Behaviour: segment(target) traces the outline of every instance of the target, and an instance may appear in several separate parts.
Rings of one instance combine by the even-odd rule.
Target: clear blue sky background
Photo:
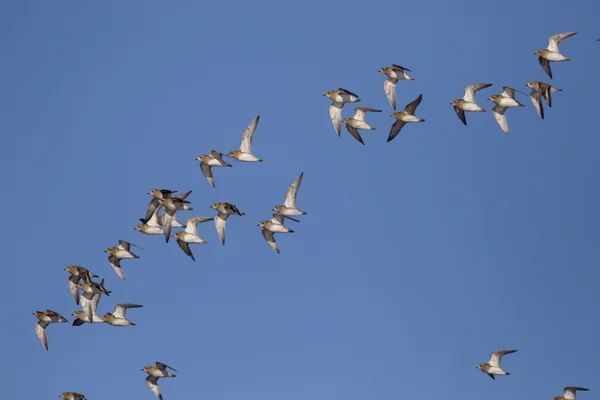
[[[45,1],[3,2],[0,23],[2,53],[0,115],[3,143],[4,276],[1,293],[3,310],[0,372],[4,399],[56,398],[63,391],[83,392],[89,399],[153,399],[140,368],[160,360],[178,369],[177,379],[159,380],[165,399],[279,400],[332,399],[549,399],[569,384],[592,387],[580,400],[597,398],[599,341],[598,203],[598,101],[600,53],[599,2],[511,1],[499,2],[347,2]],[[164,187],[193,192],[189,199],[196,210],[178,216],[215,215],[209,204],[230,201],[248,214],[228,220],[227,246],[221,246],[212,222],[199,226],[209,245],[193,245],[197,263],[186,257],[175,242],[133,231],[149,200],[148,189]],[[34,332],[34,311],[49,308],[69,317],[77,308],[69,294],[64,266],[78,263],[103,276],[112,295],[101,299],[100,313],[109,312],[117,301],[144,304],[128,314],[136,327],[50,325],[48,332],[50,352],[44,351]],[[517,94],[526,107],[507,111],[511,135],[504,135],[493,118],[488,97],[507,85],[520,89],[530,80],[549,81],[532,53],[545,46],[551,33],[578,31],[560,47],[573,62],[553,65],[556,86],[562,88],[542,122],[527,96]],[[368,117],[378,130],[362,133],[367,146],[359,145],[344,128],[341,139],[334,133],[323,92],[342,87],[360,94],[362,105],[384,110]],[[398,83],[399,109],[423,92],[418,114],[427,122],[407,126],[393,142],[385,144],[393,120],[378,68],[394,63],[409,67],[417,81]],[[194,158],[213,149],[225,152],[238,148],[242,132],[257,114],[261,115],[253,150],[266,162],[215,170],[216,190],[208,185]],[[282,254],[271,251],[255,224],[270,217],[272,206],[282,203],[288,186],[302,170],[305,174],[297,205],[309,213],[298,223],[288,223],[297,233],[277,236]],[[479,82],[495,84],[477,95],[488,113],[468,114],[469,127],[462,126],[448,102],[461,97],[464,85]],[[104,250],[120,238],[141,245],[141,259],[123,262],[127,280],[121,281],[109,266]],[[512,376],[492,380],[474,368],[494,349],[518,348],[502,362]]]

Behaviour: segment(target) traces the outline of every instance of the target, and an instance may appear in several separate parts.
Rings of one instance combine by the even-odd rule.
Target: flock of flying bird
[[[336,132],[340,137],[342,123],[344,123],[349,133],[361,144],[365,144],[358,130],[372,130],[376,129],[366,121],[367,112],[379,112],[383,110],[367,107],[358,107],[354,108],[355,114],[350,118],[342,118],[342,111],[344,104],[360,102],[359,95],[342,88],[336,90],[329,91],[323,94],[333,101],[329,108],[330,117]],[[550,63],[569,61],[571,60],[559,52],[559,46],[560,42],[575,35],[576,31],[552,35],[548,40],[548,45],[546,49],[537,50],[534,54],[538,56],[538,61],[548,76],[553,79]],[[509,129],[505,115],[506,109],[525,106],[515,99],[516,92],[525,93],[513,88],[504,86],[502,93],[490,96],[488,99],[495,103],[492,112],[497,122],[504,133],[509,134]],[[450,103],[462,124],[467,125],[466,112],[485,112],[487,111],[475,102],[476,92],[493,85],[488,83],[478,83],[467,85],[464,89],[463,98],[454,100]],[[384,82],[384,90],[390,104],[396,111],[396,86],[399,80],[415,81],[406,73],[412,70],[395,64],[391,66],[382,67],[379,71],[388,77]],[[415,115],[416,110],[422,100],[422,93],[400,112],[394,112],[391,116],[396,119],[389,131],[387,142],[392,141],[407,123],[425,122],[425,120]],[[543,97],[549,107],[552,106],[551,93],[563,90],[546,83],[539,81],[532,81],[524,85],[531,89],[529,96],[539,116],[544,119]]]
[[[246,215],[234,205],[226,202],[211,204],[218,214],[214,217],[199,216],[187,218],[184,225],[176,219],[177,211],[193,211],[187,198],[192,190],[176,196],[177,191],[165,189],[153,189],[148,192],[152,197],[144,217],[134,229],[148,235],[163,235],[168,243],[172,228],[186,228],[173,234],[183,252],[195,261],[189,244],[207,244],[206,240],[198,235],[197,224],[214,220],[219,239],[224,246],[226,220],[233,215],[241,216]],[[114,304],[114,313],[106,313],[101,318],[97,313],[100,296],[113,293],[105,288],[103,278],[99,283],[92,280],[99,276],[81,266],[69,265],[64,269],[69,272],[68,283],[70,292],[76,304],[82,309],[74,312],[73,326],[80,326],[86,323],[105,323],[115,326],[128,326],[136,324],[127,319],[126,313],[129,308],[141,308],[141,304],[125,303]],[[345,124],[348,131],[355,139],[364,145],[358,130],[376,130],[365,121],[367,112],[381,112],[382,110],[366,107],[356,107],[353,118],[342,118],[343,104],[361,102],[358,95],[342,88],[323,94],[333,101],[329,108],[330,116],[337,134],[341,136],[341,123]],[[302,172],[287,189],[284,204],[273,207],[272,219],[259,222],[263,237],[274,251],[280,252],[273,234],[295,232],[284,225],[285,219],[300,222],[292,217],[307,214],[296,207],[296,199],[303,176]],[[244,162],[262,162],[263,160],[252,153],[252,139],[261,116],[257,116],[243,133],[240,148],[225,154],[213,150],[208,154],[197,156],[201,171],[211,186],[216,188],[212,167],[233,167],[223,159],[223,155]],[[576,32],[554,34],[548,40],[548,47],[535,52],[542,67],[549,77],[553,79],[550,62],[571,61],[559,52],[559,45],[562,40],[572,37]],[[454,100],[450,103],[460,120],[467,126],[465,112],[486,112],[475,101],[476,92],[493,85],[485,83],[466,85],[463,98]],[[515,99],[516,88],[503,87],[503,93],[488,97],[495,105],[492,110],[496,120],[505,133],[509,133],[504,113],[509,108],[525,106]],[[408,69],[394,64],[379,70],[387,76],[384,85],[384,91],[392,107],[396,110],[396,85],[399,80],[415,80],[407,74]],[[422,99],[420,95],[400,112],[391,114],[396,120],[389,131],[388,142],[395,138],[405,124],[426,121],[414,114]],[[140,247],[120,239],[118,245],[107,249],[109,264],[121,279],[126,279],[120,263],[122,259],[140,258],[131,251],[131,246]],[[551,108],[551,93],[562,90],[543,82],[533,81],[526,84],[532,90],[529,94],[539,116],[544,119],[542,97]],[[46,330],[49,324],[67,322],[66,318],[50,309],[32,313],[39,319],[35,324],[35,331],[43,347],[48,350]],[[176,377],[167,369],[176,370],[161,362],[141,368],[147,374],[146,383],[159,400],[163,399],[158,383],[159,378]],[[500,366],[502,357],[518,350],[498,350],[491,353],[488,363],[478,365],[477,368],[495,380],[495,375],[511,375]],[[564,387],[564,394],[553,400],[576,400],[576,391],[589,391],[586,387]],[[64,392],[58,397],[68,400],[87,400],[84,395],[74,392]]]

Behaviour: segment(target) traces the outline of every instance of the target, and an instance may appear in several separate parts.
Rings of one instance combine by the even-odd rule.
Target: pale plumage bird
[[[189,244],[204,244],[209,243],[198,235],[197,224],[206,222],[215,219],[211,217],[205,217],[201,216],[199,217],[188,218],[186,221],[186,226],[185,230],[180,232],[176,232],[173,236],[177,239],[177,243],[184,253],[190,257],[194,261],[196,261],[189,247]]]
[[[151,217],[147,222],[138,225],[133,229],[138,231],[147,235],[159,235],[164,233],[163,229],[159,223],[158,214],[159,208],[163,207],[161,206],[156,208]],[[140,221],[144,221],[141,218]],[[109,259],[110,262],[110,256]],[[112,267],[112,262],[111,265]]]
[[[503,92],[497,95],[493,95],[488,98],[497,105],[493,106],[493,114],[496,120],[504,133],[508,134],[509,130],[505,115],[504,116],[505,111],[509,108],[516,107],[524,107],[524,105],[515,99],[515,95],[516,89],[504,86],[503,88]]]
[[[126,318],[126,313],[127,309],[132,308],[140,308],[144,306],[138,304],[124,303],[120,303],[115,305],[114,313],[106,313],[102,318],[103,321],[111,325],[116,326],[128,326],[132,325],[134,326],[137,325]]]
[[[201,171],[211,186],[216,187],[214,179],[212,172],[212,167],[232,167],[232,165],[228,163],[223,160],[223,154],[215,150],[211,150],[211,154],[201,155],[196,158],[197,161],[200,161],[200,167]]]
[[[104,286],[104,278],[100,283],[90,281],[82,282],[77,285],[79,289],[80,289],[85,293],[92,295],[97,294],[104,294],[108,296],[110,295],[111,291],[108,291]]]
[[[548,38],[548,47],[544,49],[537,50],[534,54],[538,56],[538,60],[540,64],[549,77],[553,79],[550,62],[557,62],[572,61],[560,53],[559,49],[559,45],[562,40],[575,36],[576,32],[568,32],[566,33],[562,33],[556,34]]]
[[[230,215],[235,215],[242,216],[246,214],[241,211],[234,205],[230,203],[224,202],[222,203],[213,203],[210,207],[217,210],[218,214],[214,219],[217,232],[222,245],[226,245],[225,244],[226,221]]]
[[[70,292],[77,305],[79,305],[80,300],[79,297],[79,290],[78,283],[82,280],[85,282],[90,282],[92,277],[99,277],[95,274],[83,267],[75,265],[69,265],[64,269],[70,273],[68,280],[68,284]]]
[[[37,311],[33,313],[38,319],[35,325],[35,330],[38,337],[40,341],[44,348],[48,351],[48,342],[46,333],[46,329],[50,323],[55,323],[68,322],[65,318],[56,312],[52,310],[47,309],[46,311]]]
[[[382,67],[379,71],[385,74],[388,78],[383,82],[384,90],[389,102],[395,111],[396,109],[396,91],[395,93],[396,86],[399,80],[403,80],[414,81],[415,79],[409,76],[405,71],[412,72],[409,69],[395,64],[391,66]]]
[[[531,81],[526,86],[532,89],[530,93],[530,97],[536,111],[541,118],[544,119],[544,110],[542,100],[542,96],[550,108],[552,105],[552,100],[551,93],[561,91],[563,90],[550,85],[546,83],[537,81]]]
[[[120,264],[120,259],[126,259],[141,258],[130,251],[131,245],[141,249],[141,247],[131,243],[123,240],[119,240],[119,245],[114,247],[108,248],[104,251],[109,253],[108,261],[113,269],[121,279],[125,280],[125,275]]]
[[[299,189],[302,182],[303,176],[303,171],[293,182],[286,191],[284,204],[275,206],[272,210],[277,212],[282,215],[286,217],[290,217],[300,215],[304,215],[308,213],[300,210],[296,207],[296,200]]]
[[[348,131],[358,142],[364,145],[365,144],[363,140],[358,131],[361,130],[375,130],[375,128],[366,122],[366,112],[381,112],[382,110],[366,107],[356,107],[354,116],[351,118],[345,118],[341,121],[345,124]]]
[[[353,103],[361,101],[358,95],[347,90],[342,88],[337,89],[339,90],[328,91],[323,95],[331,99],[332,103],[329,107],[329,113],[335,130],[339,137],[341,135],[342,111],[344,104],[349,103]]]
[[[166,369],[170,369],[177,372],[175,369],[161,362],[155,362],[155,366],[146,366],[142,368],[142,372],[143,371],[152,376],[160,378],[165,377],[175,377],[176,375],[171,373]]]
[[[566,387],[562,390],[564,390],[564,394],[562,396],[554,397],[553,400],[576,400],[576,392],[579,391],[589,391],[589,389],[581,387]]]
[[[260,114],[253,119],[253,120],[247,128],[242,135],[241,140],[241,145],[238,150],[234,150],[229,152],[229,156],[240,161],[247,162],[262,162],[263,160],[255,156],[252,152],[252,144],[253,136],[256,130],[260,118]]]
[[[274,237],[274,233],[293,233],[294,231],[288,228],[283,225],[284,221],[284,216],[280,214],[273,214],[271,220],[261,221],[258,226],[262,227],[262,234],[264,238],[274,251],[280,253],[278,245]]]
[[[396,120],[390,130],[387,141],[388,142],[392,141],[399,133],[403,126],[407,123],[424,122],[425,120],[419,117],[414,115],[418,106],[419,106],[422,100],[422,93],[413,101],[407,105],[403,111],[399,112],[394,112],[391,116],[397,119]]]
[[[171,373],[165,369],[169,368],[175,370],[165,364],[158,362],[157,361],[155,366],[147,366],[141,369],[148,374],[146,381],[150,389],[155,395],[159,400],[163,400],[162,394],[158,385],[158,379],[162,378],[171,377],[175,377],[176,375]]]
[[[487,374],[491,378],[495,381],[495,375],[510,375],[510,373],[502,369],[500,365],[502,357],[508,354],[514,353],[518,350],[498,350],[490,353],[490,359],[487,363],[478,365],[476,368]]]
[[[481,84],[473,84],[469,85],[464,88],[464,95],[462,99],[455,99],[449,104],[453,105],[454,110],[458,117],[463,123],[466,127],[467,123],[465,111],[472,112],[486,112],[486,110],[476,104],[475,97],[475,93],[480,90],[490,87],[492,84],[479,83]]]

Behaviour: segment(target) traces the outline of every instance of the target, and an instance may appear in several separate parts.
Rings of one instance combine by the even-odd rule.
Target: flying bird
[[[516,89],[504,86],[503,88],[503,92],[497,95],[493,95],[488,98],[496,104],[493,108],[493,114],[496,120],[504,133],[508,134],[509,130],[505,115],[504,114],[507,109],[513,107],[524,107],[524,105],[515,99],[515,93]]]
[[[95,274],[83,267],[75,265],[69,265],[64,269],[70,273],[68,280],[69,289],[74,299],[76,304],[79,305],[79,290],[78,283],[82,280],[85,282],[90,282],[92,277],[99,277]]]
[[[299,215],[303,215],[307,214],[307,213],[296,208],[296,199],[303,177],[303,171],[294,181],[289,187],[286,192],[285,197],[285,201],[283,205],[279,205],[275,206],[272,210],[277,212],[282,215],[286,217],[290,217]]]
[[[169,367],[162,363],[156,362],[156,366],[147,366],[141,369],[148,374],[146,381],[150,389],[155,395],[159,400],[163,400],[163,398],[159,387],[158,386],[158,379],[162,378],[171,377],[177,376],[165,370]]]
[[[284,221],[284,216],[280,214],[273,214],[273,219],[265,221],[261,221],[258,226],[262,227],[262,234],[264,238],[271,247],[274,250],[278,253],[280,253],[278,246],[274,237],[274,233],[293,233],[294,231],[288,228],[283,225]]]
[[[453,105],[454,111],[466,127],[467,124],[465,111],[472,112],[486,112],[486,110],[477,105],[475,101],[475,93],[480,90],[492,86],[492,84],[479,83],[481,84],[473,84],[469,85],[464,88],[464,95],[462,99],[455,99],[449,104]]]
[[[394,64],[391,66],[382,67],[379,71],[387,75],[387,79],[383,83],[385,93],[390,103],[394,110],[396,110],[396,95],[395,91],[396,85],[399,80],[405,80],[414,81],[415,79],[409,76],[405,71],[413,72],[407,68]]]
[[[136,247],[141,249],[139,246],[123,240],[119,240],[119,245],[114,247],[108,248],[104,251],[109,253],[108,261],[113,269],[121,279],[125,280],[125,275],[122,269],[120,264],[120,260],[122,259],[141,258],[130,251],[132,245]]]
[[[363,145],[365,144],[360,135],[358,130],[375,130],[375,128],[366,122],[366,112],[381,112],[382,110],[366,107],[356,107],[354,116],[351,118],[344,118],[342,121],[346,126],[347,129],[352,136]]]
[[[574,36],[577,32],[570,32],[564,33],[556,34],[548,38],[548,47],[544,49],[537,50],[534,54],[538,56],[538,60],[540,64],[549,77],[553,79],[550,62],[555,62],[572,61],[563,55],[559,51],[559,45],[561,41],[570,37]]]
[[[353,103],[361,101],[358,95],[347,90],[342,88],[337,89],[339,90],[328,91],[323,95],[329,98],[333,101],[329,108],[329,113],[335,130],[339,137],[341,135],[342,111],[344,104],[349,103]]]
[[[160,207],[156,208],[150,219],[146,222],[138,225],[133,229],[148,235],[159,235],[164,233],[163,229],[159,223],[158,216],[158,212]],[[110,258],[114,256],[109,256],[109,262],[111,261]],[[144,221],[141,218],[140,221]],[[111,265],[112,267],[112,262]]]
[[[420,104],[422,100],[422,93],[413,101],[407,105],[403,111],[399,112],[394,112],[391,116],[397,119],[396,120],[390,130],[387,142],[392,141],[399,133],[403,126],[407,123],[424,122],[425,120],[421,118],[414,115],[417,108]]]
[[[562,91],[562,89],[557,88],[543,82],[531,81],[526,86],[532,89],[530,93],[530,97],[536,111],[541,118],[544,119],[544,112],[542,100],[542,96],[545,100],[549,107],[551,107],[552,103],[551,93],[554,92]]]
[[[160,378],[165,377],[176,377],[176,375],[171,373],[166,369],[170,369],[177,372],[175,369],[161,362],[155,362],[155,366],[146,366],[141,370],[152,376]]]
[[[116,326],[122,326],[137,325],[126,318],[126,313],[127,309],[132,308],[140,308],[144,306],[138,304],[124,303],[120,303],[115,305],[114,313],[106,313],[102,318],[103,321],[111,325]]]
[[[35,325],[35,330],[38,337],[40,341],[44,348],[48,351],[48,342],[46,333],[46,329],[50,323],[68,322],[65,318],[56,312],[49,309],[45,311],[37,311],[33,313],[38,319]]]
[[[212,172],[212,167],[232,167],[232,165],[228,163],[223,160],[223,154],[212,149],[210,154],[202,155],[198,156],[195,160],[200,161],[200,167],[201,171],[211,186],[216,187],[214,179]]]
[[[494,375],[510,375],[510,373],[502,369],[500,365],[502,356],[509,354],[514,353],[518,350],[498,350],[490,353],[490,359],[487,363],[478,365],[477,368],[491,377],[494,381],[495,379]]]
[[[193,261],[196,261],[189,247],[189,244],[204,244],[209,243],[198,235],[197,224],[209,221],[215,219],[211,217],[201,217],[194,217],[186,219],[186,226],[185,231],[177,232],[173,235],[177,240],[179,246],[185,254],[189,256]]]
[[[555,397],[554,396],[554,400],[576,400],[576,392],[579,391],[589,391],[589,389],[580,387],[565,387],[563,396]]]
[[[222,245],[226,245],[225,244],[226,221],[230,215],[235,215],[242,216],[246,214],[241,211],[234,205],[230,203],[224,202],[222,203],[213,203],[210,207],[215,209],[218,213],[214,219],[217,232]]]
[[[229,156],[240,161],[247,162],[262,162],[263,160],[255,156],[252,152],[252,142],[253,136],[255,132],[259,121],[260,115],[257,115],[253,120],[247,128],[242,135],[241,140],[241,145],[239,150],[234,150],[229,152]]]
[[[92,295],[99,294],[104,294],[108,296],[110,295],[111,291],[108,291],[104,286],[104,278],[100,283],[94,282],[90,280],[90,281],[80,283],[76,286],[80,289],[85,293]]]

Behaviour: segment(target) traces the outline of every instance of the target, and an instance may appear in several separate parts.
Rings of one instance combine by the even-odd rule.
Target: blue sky
[[[600,329],[597,316],[599,216],[597,106],[600,2],[512,1],[480,2],[273,2],[4,2],[0,16],[1,74],[0,120],[4,138],[4,230],[3,339],[0,343],[4,398],[54,398],[64,391],[80,392],[90,399],[153,399],[140,369],[158,360],[177,368],[177,378],[159,381],[165,400],[182,398],[267,400],[435,398],[500,400],[508,397],[549,399],[569,384],[596,388]],[[201,224],[198,231],[210,243],[191,247],[198,262],[188,259],[175,243],[133,231],[150,200],[147,190],[164,187],[191,191],[192,212],[179,214],[179,219],[214,214],[210,203],[231,201],[248,215],[229,219],[226,246],[220,245],[213,223]],[[127,313],[135,327],[51,325],[48,329],[50,352],[45,352],[35,335],[33,311],[50,308],[69,318],[77,308],[68,291],[65,265],[79,264],[104,277],[111,296],[102,298],[99,312],[110,312],[116,302],[142,303],[144,307]],[[362,133],[366,146],[360,145],[344,130],[338,139],[327,114],[330,101],[321,95],[340,86],[358,93],[363,105],[384,110],[367,118],[378,130]],[[542,122],[526,95],[516,94],[525,107],[507,111],[511,135],[504,135],[492,116],[490,97],[506,85],[523,90],[530,80],[543,80],[561,88]],[[397,84],[398,109],[424,93],[418,113],[426,123],[407,125],[393,142],[385,143],[393,119],[378,69],[393,62],[409,68],[416,81]],[[225,152],[238,148],[242,132],[257,114],[261,114],[252,149],[265,162],[215,169],[216,189],[209,186],[193,158],[214,149]],[[276,235],[281,255],[270,249],[255,224],[270,217],[273,205],[282,204],[286,188],[302,170],[304,175],[297,206],[309,213],[289,225],[296,233]],[[579,33],[560,45],[572,63],[553,64],[554,80],[547,78],[533,53],[547,45],[548,35],[570,31]],[[494,83],[476,97],[488,113],[468,113],[468,128],[462,125],[448,103],[462,96],[463,86],[478,82]],[[103,251],[122,238],[140,246],[140,260],[123,260],[126,282],[113,272]],[[492,380],[474,368],[494,349],[517,348],[502,364],[513,375]],[[597,396],[591,392],[577,395],[582,400]],[[352,106],[345,106],[344,117],[352,115]]]

